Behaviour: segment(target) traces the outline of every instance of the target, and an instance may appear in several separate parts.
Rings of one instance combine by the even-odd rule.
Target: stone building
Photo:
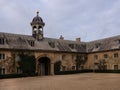
[[[19,68],[20,67],[18,63],[18,62],[20,59],[19,55],[21,52],[25,54],[34,55],[36,60],[35,59],[36,65],[36,72],[40,75],[54,75],[54,63],[58,62],[56,61],[61,61],[61,63],[60,70],[63,71],[78,70],[85,69],[101,69],[116,70],[120,69],[120,50],[119,52],[120,46],[120,36],[117,36],[109,38],[99,40],[88,42],[84,42],[80,41],[80,38],[77,38],[76,41],[64,40],[64,37],[62,36],[58,39],[44,37],[44,28],[45,24],[42,19],[39,15],[39,12],[37,12],[37,16],[33,18],[32,22],[30,23],[32,28],[32,35],[24,35],[5,33],[0,33],[0,74],[5,74],[20,73]]]

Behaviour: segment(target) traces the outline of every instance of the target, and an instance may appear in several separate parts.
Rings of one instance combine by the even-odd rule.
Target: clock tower
[[[35,39],[40,40],[44,39],[43,38],[43,28],[45,25],[45,24],[42,19],[39,15],[39,12],[37,10],[37,16],[33,18],[32,23],[31,21],[32,31],[32,35]]]

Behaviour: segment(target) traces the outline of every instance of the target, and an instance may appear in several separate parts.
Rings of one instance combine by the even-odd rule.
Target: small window
[[[94,59],[97,60],[98,59],[98,55],[94,55]]]
[[[108,58],[108,55],[106,54],[104,54],[104,58]]]
[[[4,44],[5,42],[4,38],[0,38],[0,44]]]
[[[2,71],[3,74],[5,74],[5,68],[3,68]]]
[[[34,41],[30,40],[32,41],[28,41],[29,45],[33,47],[35,46],[35,45]]]
[[[118,65],[114,65],[114,70],[118,70]]]
[[[49,42],[49,45],[53,48],[55,48],[55,43],[53,42]]]
[[[0,60],[4,60],[5,58],[5,54],[0,54]]]
[[[75,66],[72,66],[72,70],[75,70]]]
[[[114,53],[114,58],[118,58],[118,53]]]
[[[80,69],[83,70],[84,68],[84,66],[80,66]]]
[[[72,49],[74,49],[74,44],[69,44],[69,47]]]
[[[72,60],[76,60],[76,56],[74,55],[72,55]]]
[[[62,60],[65,60],[66,59],[66,55],[62,55]]]
[[[5,73],[5,68],[1,68],[0,66],[0,75],[6,74]]]
[[[62,66],[62,71],[66,71],[66,66]]]
[[[118,40],[118,44],[120,44],[120,40]]]

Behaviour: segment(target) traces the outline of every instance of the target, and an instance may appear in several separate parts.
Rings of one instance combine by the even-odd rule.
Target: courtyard
[[[119,90],[120,88],[120,74],[109,74],[93,73],[83,73],[81,74],[67,75],[63,75],[47,76],[30,77],[25,78],[21,78],[7,79],[0,79],[0,90]]]

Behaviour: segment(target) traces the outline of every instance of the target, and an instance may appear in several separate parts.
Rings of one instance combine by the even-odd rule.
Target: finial
[[[39,14],[39,11],[36,12],[38,17]]]

